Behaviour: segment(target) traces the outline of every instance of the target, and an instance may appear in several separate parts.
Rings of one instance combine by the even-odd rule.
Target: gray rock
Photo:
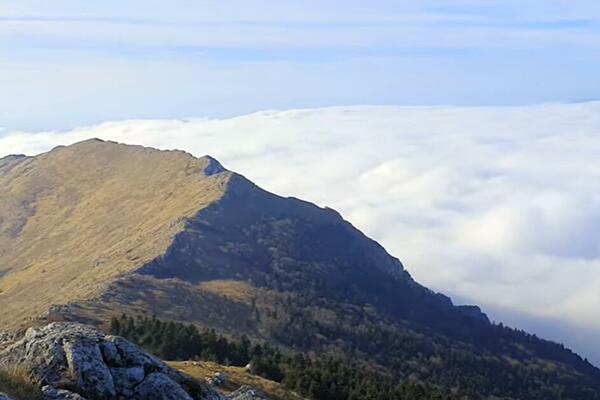
[[[203,171],[204,176],[211,176],[226,171],[226,170],[217,160],[212,157],[208,156],[204,156],[204,158],[209,162]]]
[[[2,331],[1,333],[0,331],[0,349],[3,349],[9,346],[15,342],[15,333],[13,332],[6,332]]]
[[[124,365],[123,361],[114,342],[110,341],[104,341],[100,343],[100,349],[102,353],[104,359],[106,360],[107,364],[116,367],[120,367]]]
[[[131,396],[134,394],[134,390],[137,385],[143,381],[145,377],[145,373],[143,368],[138,366],[139,367],[121,368],[111,368],[110,371],[114,381],[116,391],[122,395],[127,396]]]
[[[112,376],[109,369],[106,365],[103,358],[97,342],[90,340],[78,340],[64,343],[63,345],[69,369],[69,374],[73,379],[76,386],[86,395],[92,398],[108,399],[116,397],[116,391]]]
[[[85,398],[78,394],[67,390],[57,389],[50,386],[44,386],[42,389],[43,399],[46,400],[86,400]]]
[[[0,400],[11,400],[8,396],[3,393],[0,393]]]
[[[190,395],[186,393],[183,389],[166,375],[161,373],[151,373],[136,389],[135,399],[144,400],[193,400]]]
[[[211,386],[222,386],[226,381],[226,375],[220,372],[216,372],[211,378],[207,380],[207,383]]]
[[[93,327],[69,322],[55,322],[40,328],[30,328],[23,338],[0,352],[0,367],[17,367],[24,370],[36,384],[43,387],[44,400],[221,400],[225,398],[206,386],[191,380],[121,337],[106,336]],[[187,392],[188,388],[193,388],[193,395]]]
[[[254,388],[247,386],[242,386],[228,396],[230,400],[270,400],[265,394],[258,390]]]
[[[105,336],[105,347],[107,346],[114,345],[118,352],[121,359],[119,363],[111,364],[112,367],[120,367],[129,366],[142,367],[146,373],[155,372],[165,372],[168,368],[163,362],[147,353],[135,345],[120,337],[114,336]]]

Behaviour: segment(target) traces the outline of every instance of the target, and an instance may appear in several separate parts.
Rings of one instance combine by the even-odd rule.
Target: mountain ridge
[[[492,324],[477,306],[454,306],[450,298],[430,290],[414,281],[400,261],[333,211],[296,198],[286,198],[264,191],[241,175],[226,170],[212,157],[197,158],[181,151],[163,151],[91,139],[37,156],[0,164],[13,166],[0,174],[0,183],[9,189],[0,203],[0,322],[14,327],[57,320],[71,320],[103,325],[116,314],[147,315],[214,328],[229,335],[245,334],[292,351],[333,353],[354,357],[401,380],[414,379],[463,390],[466,394],[502,392],[507,398],[520,398],[525,393],[534,393],[533,398],[555,398],[560,390],[583,399],[600,399],[599,370],[562,346]],[[533,374],[537,379],[525,379],[526,374]]]
[[[170,242],[169,238],[182,228],[184,219],[219,196],[228,175],[208,177],[211,179],[195,179],[195,173],[199,174],[213,162],[207,158],[195,158],[185,152],[150,150],[141,146],[119,145],[94,139],[66,147],[58,147],[37,157],[22,158],[7,165],[13,166],[0,176],[0,182],[7,190],[1,205],[0,233],[0,248],[7,248],[0,255],[0,267],[6,276],[0,284],[0,298],[9,294],[26,295],[21,288],[14,286],[28,280],[28,273],[36,279],[45,273],[48,280],[55,276],[46,272],[58,271],[56,276],[65,281],[77,280],[82,271],[93,276],[86,281],[104,282],[160,253]],[[65,277],[68,268],[59,265],[62,257],[82,263]],[[148,184],[154,184],[157,192],[164,190],[166,199],[156,202],[148,191]],[[76,287],[86,292],[85,297],[97,292],[96,287]],[[7,309],[0,313],[0,321],[7,325]],[[115,268],[94,268],[109,264]],[[135,229],[144,231],[135,238]],[[176,177],[180,185],[169,183]],[[33,258],[37,261],[35,265],[28,265]],[[71,232],[88,235],[76,237]],[[60,296],[70,297],[67,291]],[[127,169],[130,176],[122,176]],[[93,242],[99,242],[98,247],[93,247]],[[13,282],[8,278],[17,275]]]

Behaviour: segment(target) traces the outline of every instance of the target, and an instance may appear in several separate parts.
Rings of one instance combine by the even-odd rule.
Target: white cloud
[[[182,148],[197,155],[210,154],[221,160],[226,167],[244,174],[266,189],[285,195],[293,195],[338,209],[344,216],[400,258],[419,281],[431,287],[485,306],[494,316],[564,342],[600,361],[600,355],[592,344],[590,332],[600,333],[600,320],[596,317],[600,304],[600,182],[600,103],[499,108],[387,107],[345,107],[307,110],[269,111],[228,119],[148,120],[113,122],[61,132],[3,132],[0,136],[0,156],[10,153],[37,154],[59,144],[67,144],[93,137],[165,148]]]

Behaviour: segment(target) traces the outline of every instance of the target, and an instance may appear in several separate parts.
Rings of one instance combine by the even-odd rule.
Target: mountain
[[[229,174],[208,177],[203,174],[219,167],[209,158],[198,159],[181,152],[159,152],[139,147],[120,146],[95,140],[68,147],[62,147],[37,157],[13,156],[0,160],[0,187],[4,188],[0,203],[0,274],[4,275],[0,283],[1,298],[0,324],[7,326],[21,325],[47,309],[49,304],[62,304],[95,297],[104,291],[105,285],[123,274],[131,272],[161,255],[168,249],[174,236],[183,229],[186,220],[223,195]]]
[[[333,211],[295,198],[284,198],[264,191],[240,175],[227,171],[212,157],[196,158],[181,151],[163,151],[96,140],[90,140],[33,157],[11,156],[0,160],[0,286],[0,325],[14,329],[44,321],[71,320],[103,325],[116,314],[146,315],[213,328],[223,334],[267,342],[288,352],[328,355],[358,362],[362,368],[400,382],[419,382],[472,398],[541,399],[600,399],[600,371],[570,350],[532,335],[491,323],[477,306],[455,306],[449,298],[426,288],[414,281],[400,262]]]

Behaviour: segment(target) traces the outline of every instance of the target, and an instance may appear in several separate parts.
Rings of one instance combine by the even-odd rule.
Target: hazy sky
[[[531,0],[311,1],[130,1],[4,0],[0,2],[0,126],[12,129],[55,129],[124,118],[177,118],[193,116],[231,116],[259,110],[358,104],[449,104],[453,105],[524,104],[554,101],[580,101],[600,97],[600,2],[593,0]]]

